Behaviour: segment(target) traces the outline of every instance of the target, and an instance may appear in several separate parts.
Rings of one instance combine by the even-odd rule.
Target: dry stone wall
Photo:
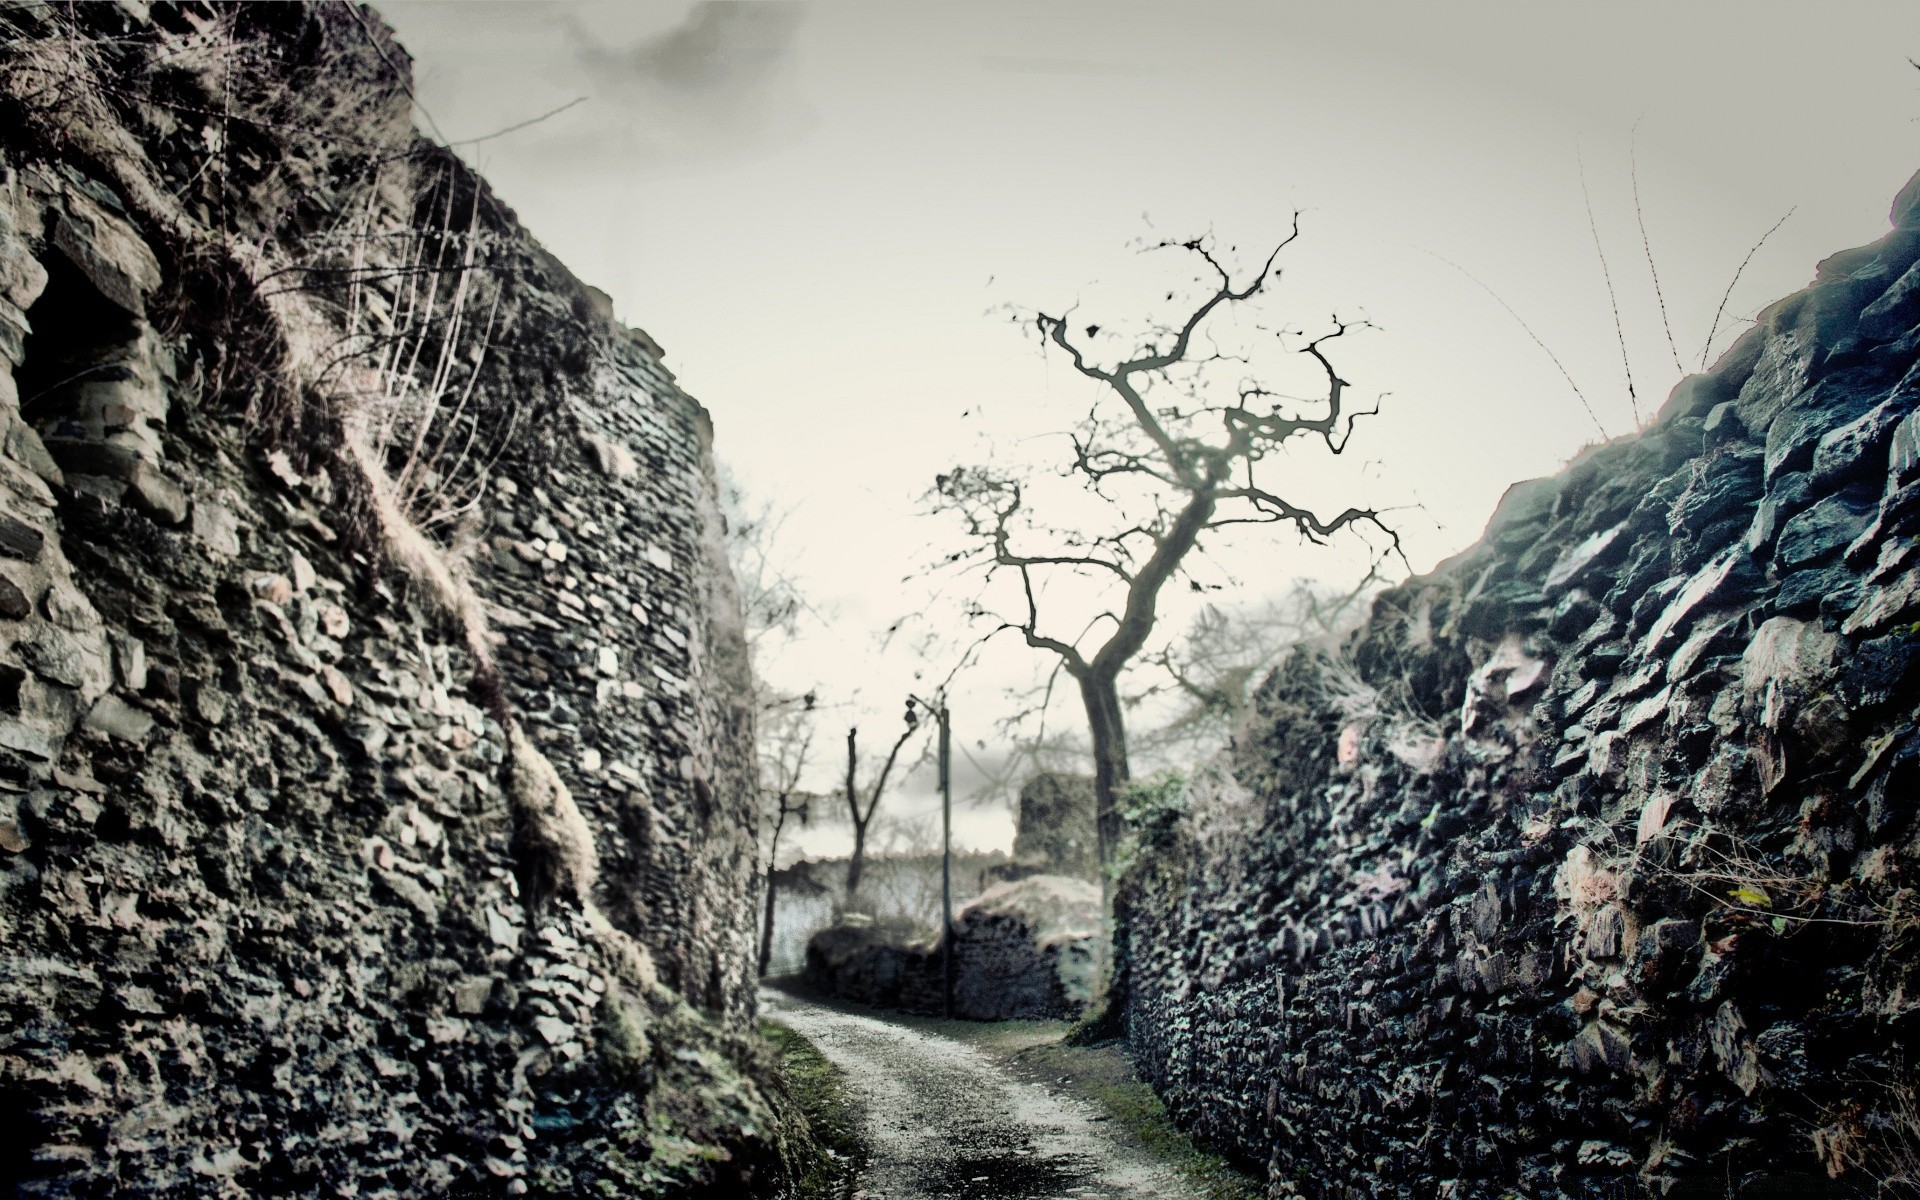
[[[1558,476],[1513,487],[1475,548],[1380,597],[1366,626],[1341,646],[1298,650],[1270,677],[1230,757],[1199,773],[1178,810],[1138,834],[1142,851],[1117,891],[1125,1029],[1142,1067],[1180,1121],[1267,1174],[1271,1194],[1353,1198],[1883,1195],[1915,1181],[1916,803],[1920,772],[1920,176],[1899,194],[1885,239],[1824,261],[1812,286],[1770,308],[1709,373],[1684,380],[1648,430],[1587,451]]]
[[[1090,1003],[1104,962],[1101,953],[1101,899],[1098,885],[1067,876],[1037,875],[994,885],[955,912],[952,933],[952,1014],[968,1020],[1077,1019]],[[942,1015],[947,1005],[946,943],[909,923],[853,915],[813,935],[807,943],[804,978],[811,987],[832,996],[924,1015]]]
[[[457,158],[413,132],[405,54],[368,9],[332,4],[0,5],[0,1114],[0,1193],[28,1196],[771,1194],[784,1178],[779,1121],[749,1038],[757,892],[745,651],[721,546],[707,415],[676,386],[656,347],[550,258]]]

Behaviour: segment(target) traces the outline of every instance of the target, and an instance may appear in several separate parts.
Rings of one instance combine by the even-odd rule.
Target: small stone
[[[270,473],[290,490],[299,488],[305,480],[294,466],[290,457],[284,450],[275,450],[267,455],[266,462]]]
[[[22,242],[10,240],[0,244],[0,294],[23,312],[32,307],[46,286],[48,275],[45,268]]]
[[[1717,404],[1709,411],[1703,423],[1702,430],[1709,438],[1716,441],[1742,435],[1746,432],[1744,425],[1739,416],[1737,400],[1728,400]]]
[[[50,624],[30,626],[34,635],[15,644],[21,661],[36,675],[67,688],[80,689],[88,687],[90,682],[104,683],[107,665],[102,652],[105,648],[89,638],[86,645],[62,629]]]
[[[1849,611],[1857,604],[1864,593],[1864,586],[1853,572],[1840,566],[1796,571],[1784,579],[1774,597],[1774,609],[1778,614],[1803,617],[1818,612],[1829,596],[1845,597],[1845,607]]]
[[[65,630],[77,633],[91,632],[100,625],[100,617],[90,602],[77,588],[57,578],[43,597],[43,607],[48,620]]]
[[[350,683],[344,674],[335,667],[329,665],[322,668],[320,677],[325,690],[340,707],[349,707],[353,704],[354,693]]]
[[[574,1039],[574,1030],[572,1024],[555,1017],[542,1015],[534,1018],[533,1024],[536,1031],[550,1046],[558,1046]]]
[[[0,555],[32,563],[38,560],[44,548],[45,538],[40,531],[10,516],[0,514]]]
[[[1708,623],[1697,629],[1674,653],[1668,664],[1667,679],[1678,682],[1685,679],[1708,652],[1717,649],[1730,640],[1737,623],[1733,620],[1724,620],[1717,623]]]
[[[1789,520],[1781,529],[1775,554],[1784,569],[1793,570],[1812,565],[1842,550],[1872,522],[1872,512],[1858,507],[1839,496],[1830,496]]]
[[[83,769],[77,772],[69,772],[62,768],[55,768],[53,775],[54,781],[58,786],[89,795],[101,795],[105,793],[105,787]]]
[[[295,585],[286,576],[277,574],[253,576],[250,583],[255,595],[266,602],[277,606],[286,604],[292,597]]]
[[[603,763],[602,753],[597,749],[589,746],[583,749],[579,757],[579,769],[584,773],[597,773],[602,769]]]
[[[1665,793],[1656,793],[1644,803],[1637,823],[1636,836],[1636,845],[1644,845],[1659,835],[1665,827],[1674,804],[1674,797]]]
[[[557,540],[553,540],[546,543],[544,553],[546,558],[555,563],[565,562],[569,550],[565,544]]]
[[[306,557],[296,550],[291,554],[291,582],[295,591],[306,592],[316,584],[316,572]]]
[[[595,436],[588,436],[586,440],[598,467],[607,476],[617,479],[627,479],[637,470],[637,463],[633,455],[623,446],[615,442]]]
[[[495,986],[495,978],[488,976],[470,976],[452,985],[450,990],[455,1011],[466,1016],[474,1016],[482,1014]]]
[[[507,917],[495,909],[488,908],[486,914],[489,937],[498,946],[509,949],[517,947],[520,939],[519,929]]]
[[[177,525],[186,520],[190,505],[187,495],[173,480],[157,468],[142,461],[131,471],[126,496],[133,505],[159,524]],[[233,554],[238,552],[237,542]]]
[[[600,672],[604,675],[611,677],[618,677],[620,670],[620,666],[618,654],[612,647],[601,646],[597,654],[597,665]]]
[[[1888,470],[1889,484],[1887,491],[1891,491],[1920,474],[1920,411],[1909,415],[1896,426],[1890,437]]]
[[[145,315],[145,297],[162,282],[160,267],[150,248],[132,227],[77,190],[69,189],[65,196],[67,214],[58,220],[51,240],[104,297],[134,317]]]
[[[408,876],[397,871],[381,870],[376,872],[376,878],[389,890],[416,912],[429,924],[437,924],[439,919],[439,905],[423,885]]]
[[[1623,537],[1627,528],[1627,522],[1622,522],[1614,527],[1594,534],[1564,552],[1548,572],[1543,587],[1550,591],[1573,583],[1587,571],[1613,557],[1615,551],[1624,549]]]
[[[1739,550],[1732,550],[1725,553],[1687,579],[1654,622],[1643,643],[1642,654],[1649,655],[1660,650],[1669,636],[1683,627],[1694,610],[1713,596],[1727,581],[1736,566]]]
[[[240,554],[239,527],[238,520],[231,511],[219,503],[203,500],[192,507],[192,532],[208,549],[221,556],[232,557]]]
[[[307,675],[299,675],[292,678],[293,683],[314,706],[324,708],[332,698],[316,679]]]
[[[1575,1038],[1569,1048],[1573,1064],[1581,1073],[1590,1075],[1612,1070],[1624,1069],[1630,1060],[1630,1045],[1619,1032],[1603,1021],[1594,1021],[1585,1026]]]
[[[111,637],[113,647],[116,672],[120,685],[130,691],[137,693],[144,691],[148,681],[148,674],[144,643],[130,635],[116,634]]]
[[[85,719],[85,727],[89,730],[134,743],[142,742],[152,730],[155,722],[150,715],[112,694],[99,697]]]
[[[0,747],[42,761],[52,759],[53,753],[51,739],[46,731],[14,720],[0,720]]]
[[[6,449],[9,454],[31,470],[46,483],[57,486],[64,483],[64,475],[35,429],[23,420],[16,420],[9,426],[6,437]]]
[[[210,726],[218,726],[223,723],[227,710],[227,700],[218,687],[207,681],[193,681],[189,690],[189,703],[193,714]]]
[[[1878,457],[1893,431],[1904,416],[1909,396],[1894,396],[1883,402],[1864,415],[1825,434],[1816,445],[1811,468],[1815,480],[1829,486],[1880,471],[1881,463]]]
[[[18,801],[10,797],[0,799],[0,849],[11,854],[18,854],[30,848],[32,843],[21,824]]]
[[[10,620],[22,620],[32,614],[32,603],[23,591],[11,580],[0,575],[0,616]]]
[[[320,612],[320,625],[327,636],[337,640],[344,639],[351,628],[351,622],[344,608],[336,604],[330,604],[323,607]]]

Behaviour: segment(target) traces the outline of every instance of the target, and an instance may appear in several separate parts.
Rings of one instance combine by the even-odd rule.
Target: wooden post
[[[950,765],[950,726],[949,713],[943,699],[938,711],[939,729],[939,779],[943,808],[943,850],[942,873],[943,899],[943,937],[944,1015],[950,1019],[953,1015],[953,943],[954,931],[951,886],[951,788]]]

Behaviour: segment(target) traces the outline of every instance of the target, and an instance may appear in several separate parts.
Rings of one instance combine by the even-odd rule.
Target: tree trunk
[[[1122,832],[1118,801],[1121,788],[1130,780],[1125,724],[1115,675],[1095,670],[1082,675],[1078,680],[1089,723],[1095,771],[1096,829],[1099,860],[1103,868],[1111,862]]]
[[[773,941],[776,903],[776,890],[769,876],[766,893],[763,924],[759,950],[759,976],[766,977],[769,968]]]
[[[857,728],[850,728],[847,737],[847,764],[845,780],[845,796],[854,833],[854,845],[848,869],[845,895],[848,901],[852,900],[857,892],[863,867],[865,838],[867,822],[862,819],[856,783],[857,759]]]
[[[857,894],[864,866],[864,850],[867,831],[865,822],[857,822],[854,831],[854,845],[848,869],[846,889],[846,898],[850,902]]]
[[[759,950],[759,975],[763,977],[768,973],[773,940],[776,900],[776,890],[772,875],[777,865],[778,847],[788,813],[786,794],[780,797],[780,810],[771,839],[768,862],[763,924]]]

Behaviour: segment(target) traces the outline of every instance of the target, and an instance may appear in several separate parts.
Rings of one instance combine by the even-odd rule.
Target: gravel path
[[[878,1200],[1195,1200],[1198,1196],[1180,1175],[1122,1139],[1125,1135],[1090,1104],[1014,1077],[1001,1065],[971,1045],[867,1015],[811,1003],[780,992],[761,991],[761,1013],[796,1030],[846,1073],[851,1089],[865,1106],[864,1131],[873,1156],[857,1197]]]

